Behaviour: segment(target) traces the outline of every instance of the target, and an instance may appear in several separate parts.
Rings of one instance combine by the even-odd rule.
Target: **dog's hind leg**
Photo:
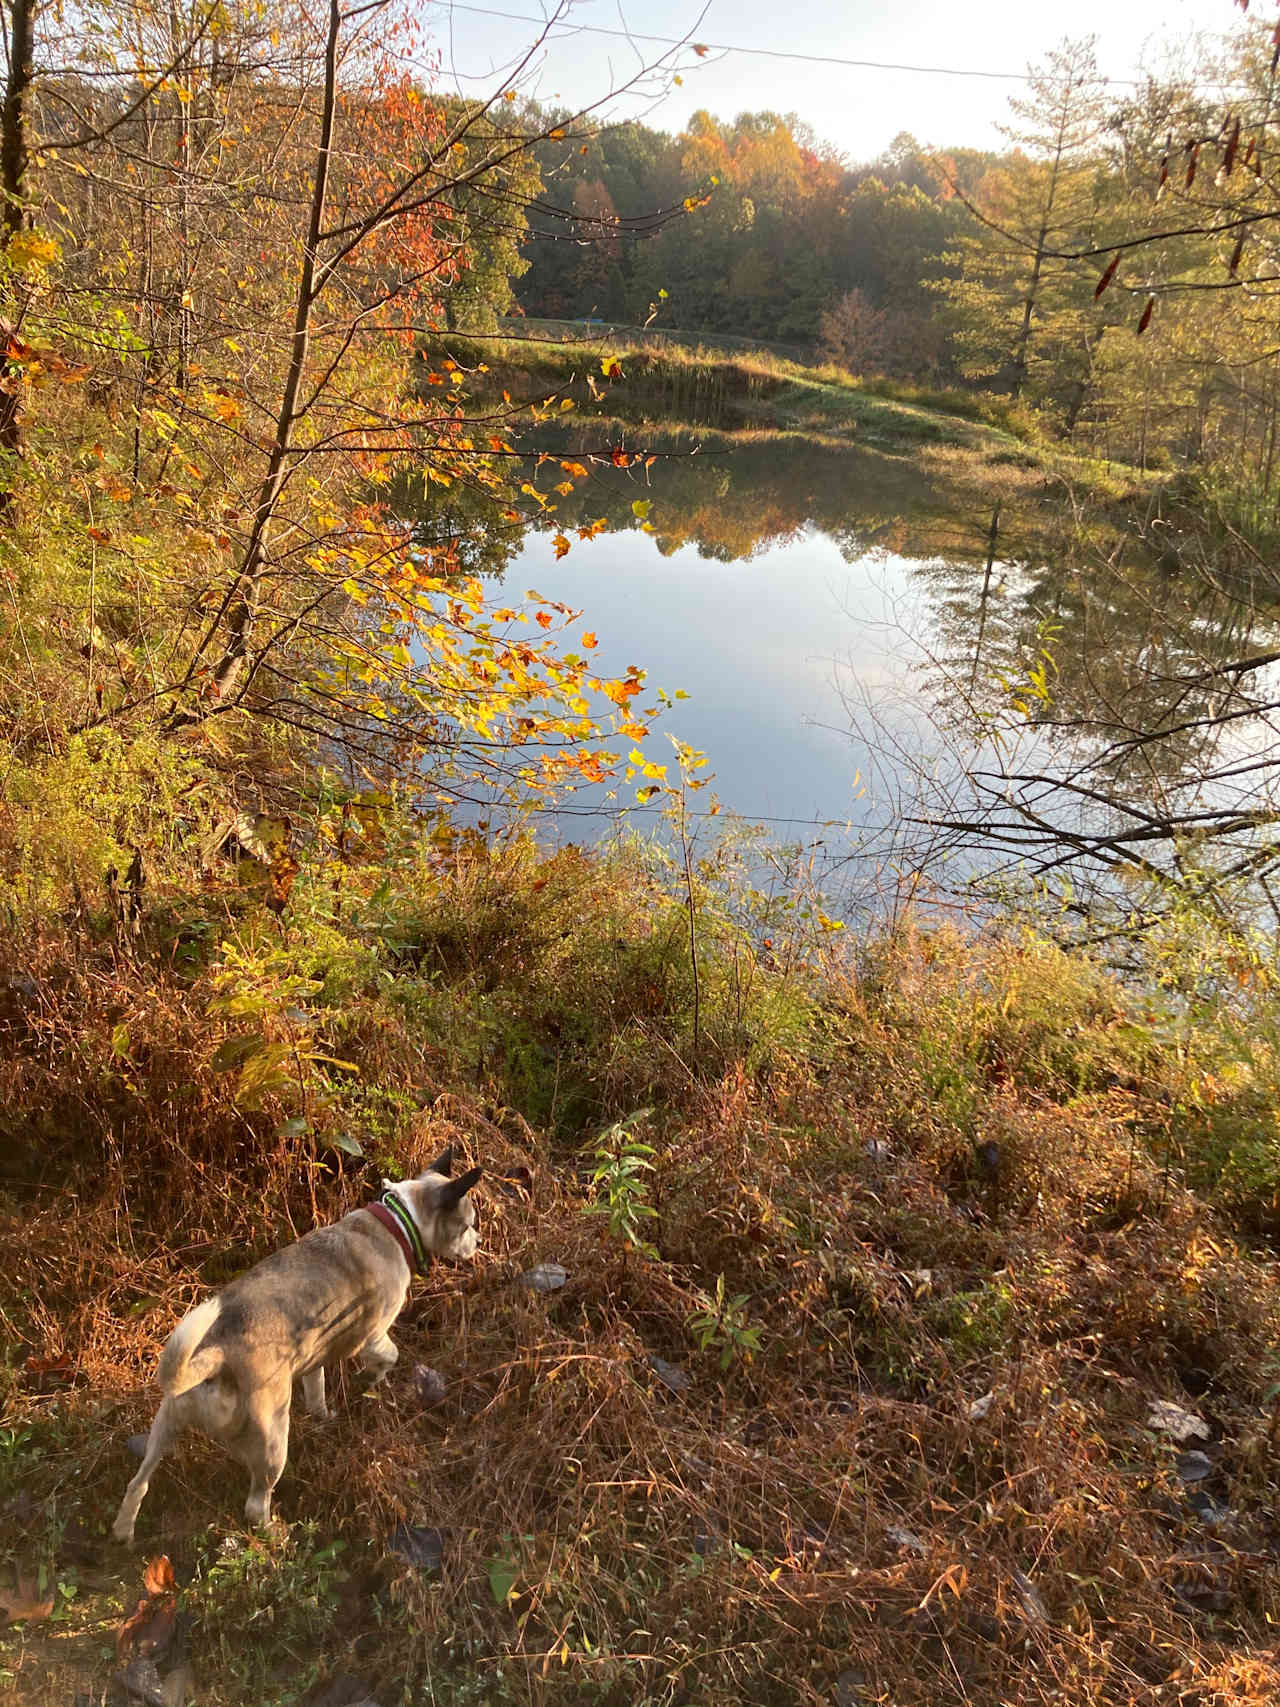
[[[142,1464],[129,1484],[112,1529],[113,1539],[127,1545],[133,1543],[135,1523],[140,1506],[148,1490],[150,1479],[157,1465],[169,1449],[182,1426],[177,1413],[177,1402],[167,1396],[160,1405],[149,1432]]]
[[[373,1372],[372,1386],[380,1383],[392,1367],[399,1361],[399,1350],[385,1331],[368,1342],[359,1353],[359,1361],[363,1369]]]
[[[302,1377],[303,1392],[309,1415],[322,1420],[328,1419],[331,1415],[326,1402],[325,1372],[322,1365]]]
[[[248,1415],[238,1453],[251,1472],[251,1486],[245,1509],[246,1520],[254,1526],[265,1526],[270,1522],[272,1493],[282,1474],[287,1460],[289,1431],[291,1388],[286,1384],[282,1394],[272,1389],[258,1390],[249,1401]]]

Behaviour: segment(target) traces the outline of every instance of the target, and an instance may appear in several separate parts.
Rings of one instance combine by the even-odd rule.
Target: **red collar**
[[[410,1274],[414,1274],[419,1269],[411,1244],[393,1214],[380,1201],[364,1206],[366,1212],[371,1215],[392,1234],[404,1255]]]

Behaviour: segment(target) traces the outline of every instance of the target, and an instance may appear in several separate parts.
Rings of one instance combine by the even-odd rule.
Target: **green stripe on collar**
[[[378,1201],[391,1213],[401,1228],[414,1253],[418,1269],[423,1272],[427,1266],[428,1254],[416,1222],[404,1203],[393,1190],[389,1189],[383,1193]]]

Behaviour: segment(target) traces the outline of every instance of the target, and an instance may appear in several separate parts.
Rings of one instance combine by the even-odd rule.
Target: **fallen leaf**
[[[117,1653],[122,1657],[134,1653],[144,1659],[151,1659],[165,1652],[173,1639],[177,1612],[177,1586],[170,1560],[165,1554],[151,1559],[145,1567],[143,1581],[148,1596],[138,1601],[135,1611],[121,1622],[116,1634]]]
[[[15,1590],[0,1589],[0,1609],[10,1623],[25,1621],[32,1622],[48,1618],[52,1612],[54,1604],[54,1595],[40,1599],[38,1588],[32,1579],[19,1573]]]
[[[157,1595],[175,1593],[177,1587],[171,1563],[167,1555],[159,1555],[149,1561],[144,1572],[144,1586],[150,1595]]]

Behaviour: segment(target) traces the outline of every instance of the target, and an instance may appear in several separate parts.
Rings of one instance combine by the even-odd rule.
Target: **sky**
[[[853,163],[875,158],[901,130],[937,146],[999,146],[997,126],[1018,83],[986,77],[929,74],[817,63],[815,59],[871,60],[979,72],[1021,73],[1063,38],[1097,35],[1100,70],[1114,78],[1131,78],[1197,35],[1219,40],[1241,24],[1234,0],[1072,0],[1067,8],[1036,0],[710,0],[702,10],[691,0],[574,0],[560,29],[518,81],[522,92],[577,108],[600,99],[635,75],[643,55],[662,55],[665,45],[625,36],[684,37],[713,49],[703,57],[684,53],[680,85],[653,86],[615,97],[605,110],[614,118],[639,118],[659,129],[677,131],[699,107],[725,118],[752,108],[794,113]],[[513,63],[536,37],[543,11],[539,0],[478,0],[476,5],[423,0],[422,22],[441,63],[437,84],[474,95],[511,76]],[[1255,0],[1254,15],[1273,16],[1268,0]]]

